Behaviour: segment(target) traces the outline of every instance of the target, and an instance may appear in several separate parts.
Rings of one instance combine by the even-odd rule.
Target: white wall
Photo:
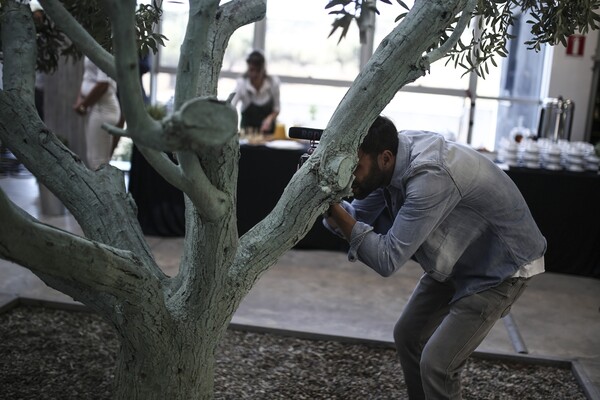
[[[592,84],[594,61],[594,57],[597,45],[599,35],[599,31],[591,31],[586,36],[583,56],[571,56],[566,54],[566,48],[560,44],[554,47],[552,66],[548,91],[548,97],[556,97],[561,96],[566,99],[572,99],[575,105],[573,125],[571,135],[571,141],[583,141],[586,135],[585,128],[587,116],[588,106],[592,90]]]

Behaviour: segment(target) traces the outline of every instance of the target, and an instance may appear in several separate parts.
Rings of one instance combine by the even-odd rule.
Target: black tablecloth
[[[579,173],[513,168],[506,172],[520,189],[531,210],[534,218],[547,240],[546,270],[600,278],[600,175],[589,173]],[[238,186],[238,228],[241,236],[269,213],[273,208],[296,169],[299,158],[304,150],[285,150],[269,148],[264,146],[241,146]],[[145,234],[163,236],[179,236],[184,234],[184,207],[182,194],[164,181],[145,161],[141,155],[134,153],[130,179],[130,190],[138,206],[138,216]],[[318,219],[312,229],[296,248],[310,249],[347,250],[346,242],[329,233]]]
[[[239,166],[237,212],[238,228],[240,236],[269,214],[274,207],[297,168],[299,158],[305,151],[304,149],[292,150],[276,149],[263,146],[242,145]],[[184,207],[183,194],[168,183],[152,169],[138,151],[134,149],[130,174],[129,190],[138,206],[138,219],[145,234],[157,236],[183,236],[185,232]],[[342,250],[347,248],[346,242],[327,231],[323,226],[319,217],[310,232],[294,247],[302,249],[319,249]]]
[[[143,231],[146,235],[167,237],[184,236],[185,232],[185,211],[183,193],[164,180],[150,165],[135,146],[133,146],[128,189],[137,204],[139,221]]]
[[[275,149],[264,146],[241,146],[241,155],[239,164],[237,214],[238,229],[241,236],[271,212],[297,168],[300,156],[305,153],[305,149],[299,150]],[[341,250],[347,248],[346,242],[328,231],[322,225],[321,218],[318,218],[309,232],[295,247],[302,249],[320,249]]]
[[[520,189],[542,233],[546,238],[548,246],[545,259],[547,271],[551,271],[600,278],[600,175],[593,173],[581,173],[562,171],[553,171],[519,168],[512,168],[506,172]]]

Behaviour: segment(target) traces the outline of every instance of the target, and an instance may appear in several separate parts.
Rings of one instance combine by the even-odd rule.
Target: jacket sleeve
[[[353,229],[349,257],[351,261],[358,259],[383,276],[389,276],[408,261],[427,238],[456,206],[460,198],[460,194],[452,179],[443,168],[431,168],[416,171],[406,183],[406,199],[395,216],[391,228],[385,233],[376,233],[371,225],[359,219]]]

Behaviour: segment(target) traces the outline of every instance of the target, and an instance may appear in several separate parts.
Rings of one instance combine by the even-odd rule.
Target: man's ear
[[[380,153],[377,159],[379,168],[384,171],[389,171],[389,170],[394,168],[395,164],[395,157],[393,153],[389,150],[385,150],[381,153]]]

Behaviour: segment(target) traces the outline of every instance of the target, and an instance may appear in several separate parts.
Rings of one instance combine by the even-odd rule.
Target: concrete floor
[[[360,263],[349,263],[344,253],[324,251],[290,250],[268,271],[264,274],[236,312],[232,323],[268,329],[289,330],[303,333],[390,342],[392,338],[392,328],[421,273],[420,267],[412,262],[390,278],[382,278]],[[532,279],[530,286],[512,310],[511,319],[499,321],[477,351],[505,355],[517,355],[517,350],[528,350],[528,355],[535,358],[571,361],[581,373],[590,399],[600,399],[600,280],[553,273],[546,273]],[[73,303],[71,298],[48,287],[28,270],[0,259],[0,303],[16,296]],[[40,213],[37,184],[34,177],[0,176],[0,186],[15,203],[34,216],[47,223],[77,233],[81,231],[71,215],[48,217]],[[183,242],[181,238],[147,237],[160,266],[170,275],[176,275]]]

